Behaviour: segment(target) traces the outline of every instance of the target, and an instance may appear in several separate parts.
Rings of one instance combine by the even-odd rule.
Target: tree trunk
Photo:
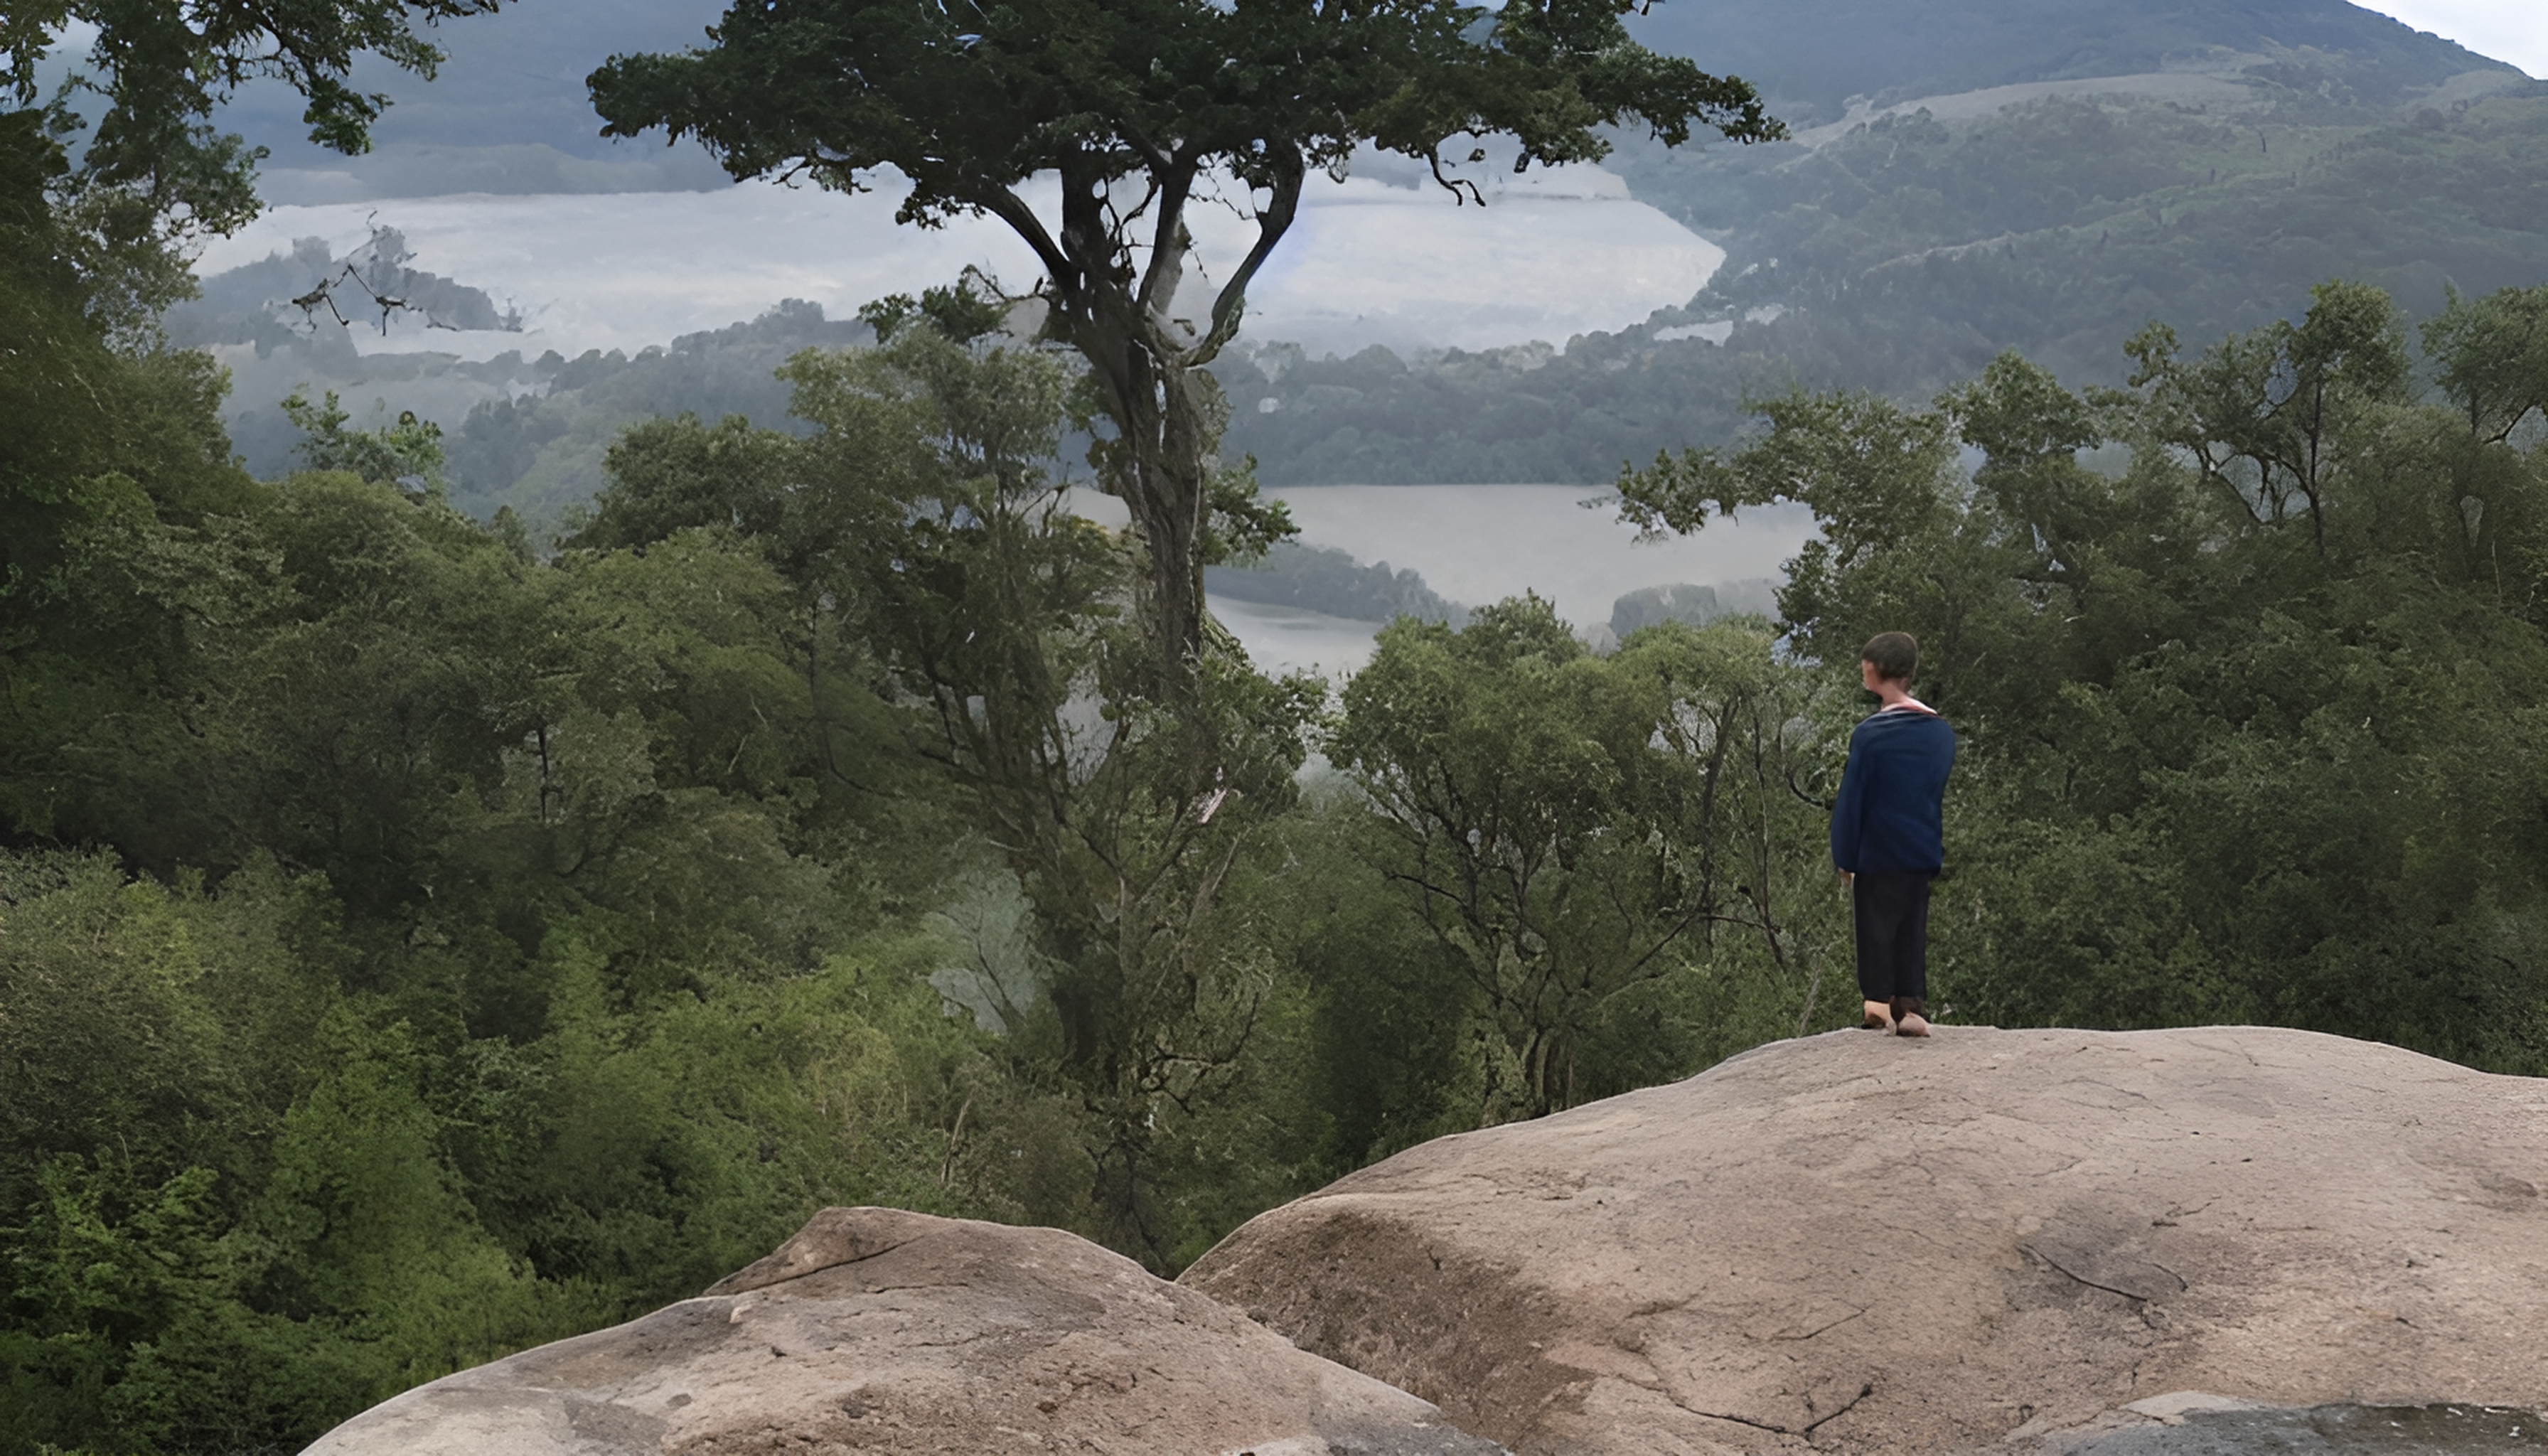
[[[1297,155],[1277,158],[1254,243],[1203,310],[1176,318],[1176,299],[1193,241],[1182,217],[1200,170],[1198,157],[1143,147],[1148,195],[1129,216],[1118,213],[1109,197],[1115,159],[1093,154],[1061,166],[1062,226],[1053,231],[1011,190],[998,187],[975,196],[1034,248],[1046,269],[1051,333],[1072,345],[1088,362],[1119,435],[1097,447],[1107,489],[1124,500],[1149,553],[1149,613],[1171,685],[1190,680],[1203,639],[1202,570],[1208,525],[1211,452],[1217,442],[1201,371],[1236,333],[1248,285],[1296,217],[1307,164]],[[1137,243],[1130,223],[1147,210],[1149,237]],[[1136,245],[1148,251],[1137,265]]]
[[[1184,350],[1155,337],[1130,298],[1105,300],[1096,317],[1074,324],[1072,341],[1083,355],[1100,363],[1095,372],[1119,435],[1106,452],[1113,479],[1104,483],[1123,500],[1147,548],[1151,600],[1158,644],[1168,665],[1182,670],[1192,664],[1202,645],[1202,556],[1208,517],[1211,428]]]

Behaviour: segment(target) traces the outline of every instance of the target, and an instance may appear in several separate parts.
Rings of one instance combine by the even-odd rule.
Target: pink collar
[[[1892,712],[1909,711],[1938,717],[1938,711],[1915,698],[1906,696],[1901,702],[1885,706],[1879,710],[1879,714]]]

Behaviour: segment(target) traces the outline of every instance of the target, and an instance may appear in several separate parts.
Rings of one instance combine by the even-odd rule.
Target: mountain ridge
[[[1914,8],[1889,0],[1808,0],[1768,8],[1668,1],[1629,23],[1639,42],[1752,81],[1790,126],[1840,121],[1854,98],[1883,103],[2040,81],[2080,80],[2201,67],[2250,69],[2341,55],[2363,95],[2389,103],[2417,86],[2437,86],[2468,70],[2518,68],[2344,0],[2141,0],[2128,5],[2086,0],[1936,0]]]

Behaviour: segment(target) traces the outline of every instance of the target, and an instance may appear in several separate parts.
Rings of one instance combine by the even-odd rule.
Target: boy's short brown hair
[[[1889,631],[1878,634],[1867,641],[1861,654],[1862,661],[1872,666],[1880,679],[1908,684],[1916,675],[1920,661],[1920,649],[1916,639],[1907,632]]]

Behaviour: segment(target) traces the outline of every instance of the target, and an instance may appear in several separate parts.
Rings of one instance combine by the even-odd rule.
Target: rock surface
[[[2395,1048],[2293,1031],[2218,1028],[2126,1034],[1947,1028],[1925,1043],[1850,1031],[1759,1048],[1686,1081],[1413,1148],[1248,1224],[1186,1272],[1182,1282],[1238,1306],[1308,1348],[1436,1402],[1457,1424],[1527,1455],[1802,1450],[1974,1451],[2058,1430],[2087,1435],[2164,1418],[2120,1408],[2184,1391],[2167,1410],[2456,1400],[2539,1408],[2548,1381],[2548,1081],[2487,1075]]]
[[[629,1323],[550,1344],[414,1389],[356,1417],[310,1446],[307,1456],[829,1456],[833,1453],[1102,1452],[1117,1456],[1254,1452],[1254,1456],[1483,1456],[1496,1448],[1445,1426],[1426,1403],[1306,1353],[1206,1296],[1157,1280],[1130,1261],[1069,1234],[872,1209],[827,1209],[775,1252],[707,1292]]]

